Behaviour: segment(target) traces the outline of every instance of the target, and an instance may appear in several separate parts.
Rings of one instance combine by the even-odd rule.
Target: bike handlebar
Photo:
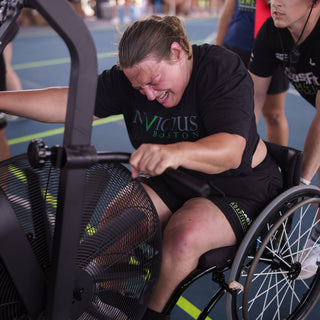
[[[97,152],[93,147],[82,149],[79,147],[74,149],[70,148],[64,148],[57,146],[50,148],[47,147],[41,139],[35,139],[30,142],[28,150],[28,156],[30,164],[35,168],[41,168],[49,158],[55,166],[62,167],[64,166],[81,167],[89,166],[95,163],[114,162],[125,163],[129,163],[131,153],[123,152]],[[173,184],[173,191],[184,198],[201,197],[206,197],[210,194],[211,188],[207,182],[196,177],[186,173],[179,169],[175,170],[171,168],[167,168],[162,176],[171,187]]]
[[[207,197],[210,193],[211,188],[207,182],[200,179],[196,177],[190,175],[178,169],[176,170],[171,168],[167,168],[164,173],[166,179],[169,184],[173,183],[177,183],[184,187],[183,189],[188,189],[186,190],[181,190],[192,194],[195,196]],[[113,152],[98,152],[97,154],[98,158],[98,162],[104,162],[108,161],[128,163],[131,155],[130,153],[126,153],[120,152],[119,153]],[[182,191],[178,190],[175,192],[179,193]]]

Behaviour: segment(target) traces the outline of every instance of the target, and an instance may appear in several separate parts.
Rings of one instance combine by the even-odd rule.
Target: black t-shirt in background
[[[301,44],[297,46],[297,52],[293,58],[293,52],[290,59],[290,54],[294,47],[294,41],[288,29],[282,29],[274,27],[273,19],[269,18],[264,24],[257,35],[252,56],[249,65],[249,70],[254,74],[261,77],[267,77],[272,75],[275,69],[279,64],[283,66],[285,74],[301,96],[314,106],[317,92],[320,88],[320,18],[311,33]]]

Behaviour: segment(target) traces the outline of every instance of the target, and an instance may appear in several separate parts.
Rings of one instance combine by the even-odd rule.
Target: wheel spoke
[[[263,292],[259,292],[259,294],[256,294],[253,299],[250,300],[250,302],[254,302],[255,299],[259,298],[264,295],[266,291],[274,289],[276,285],[278,285],[286,281],[283,279],[281,280],[280,281],[280,282],[276,284],[274,284],[266,288]],[[272,277],[272,273],[271,275],[269,274],[267,275]]]
[[[269,252],[273,254],[273,256],[279,259],[279,260],[290,268],[291,267],[289,263],[285,260],[283,259],[281,255],[279,255],[279,253],[274,251],[268,246],[266,246],[266,248]]]
[[[278,285],[283,282],[283,280],[278,283],[271,285],[272,276],[271,274],[269,281],[269,285],[264,292],[263,292],[258,296],[256,296],[251,300],[252,304],[254,303],[256,299],[260,297],[266,293],[267,293],[267,296],[271,290],[273,290],[276,286],[280,286]],[[261,312],[258,316],[258,318],[261,318],[265,312],[270,306],[274,301],[276,298],[277,300],[277,295],[274,295],[270,300],[268,304],[264,306]],[[279,295],[281,292],[285,287],[285,282],[280,289],[279,291]]]

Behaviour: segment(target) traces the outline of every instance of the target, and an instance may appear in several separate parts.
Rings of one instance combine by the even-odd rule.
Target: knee
[[[165,230],[163,238],[163,253],[168,259],[170,256],[170,260],[181,261],[187,259],[193,258],[197,256],[196,249],[196,244],[197,240],[196,233],[191,226],[185,227],[182,226],[176,229]]]
[[[286,118],[285,114],[282,112],[275,112],[263,111],[263,115],[266,122],[267,123],[272,126],[278,126],[283,124],[287,121]]]
[[[175,261],[178,263],[181,261],[195,261],[206,251],[210,248],[216,247],[218,238],[216,228],[221,223],[215,213],[216,208],[211,201],[205,199],[205,201],[201,198],[194,198],[194,199],[187,201],[182,208],[173,214],[166,227],[163,234],[163,255],[171,261]]]

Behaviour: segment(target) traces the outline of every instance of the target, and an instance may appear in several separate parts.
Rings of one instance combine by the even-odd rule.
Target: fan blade
[[[87,265],[93,260],[103,253],[107,248],[111,246],[116,242],[123,238],[129,232],[139,226],[146,217],[144,213],[136,208],[130,208],[125,210],[115,217],[105,225],[100,227],[97,232],[87,238],[80,243],[78,251],[78,256],[82,257],[81,264],[83,265]],[[88,252],[93,252],[91,256],[87,256],[84,254]],[[93,247],[95,250],[91,250]]]
[[[108,290],[103,290],[105,291],[100,291],[98,294],[99,299],[104,303],[108,305],[110,305],[120,310],[126,314],[131,314],[133,310],[139,308],[139,302],[138,297],[135,298],[123,295],[117,292],[112,291]]]
[[[83,237],[84,234],[89,223],[93,213],[95,209],[95,204],[94,206],[90,205],[92,201],[95,202],[94,198],[95,199],[99,199],[100,195],[102,195],[105,189],[106,189],[110,179],[110,175],[108,171],[104,168],[99,168],[99,167],[94,169],[93,181],[91,183],[90,177],[88,182],[86,182],[87,185],[85,197],[85,201],[86,205],[88,203],[91,209],[89,213],[90,214],[83,214],[81,225],[81,235],[79,236]]]

